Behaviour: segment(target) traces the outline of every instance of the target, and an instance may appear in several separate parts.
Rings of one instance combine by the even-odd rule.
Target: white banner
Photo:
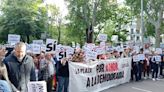
[[[98,61],[94,61],[91,65],[91,62],[89,62],[86,64],[83,63],[69,62],[69,71],[70,75],[69,80],[69,92],[98,92],[123,83],[129,82],[130,78],[131,70],[131,58],[123,58],[119,59],[108,60]]]
[[[47,88],[46,83],[45,81],[37,81],[33,82],[29,82],[28,85],[28,92],[47,92]]]

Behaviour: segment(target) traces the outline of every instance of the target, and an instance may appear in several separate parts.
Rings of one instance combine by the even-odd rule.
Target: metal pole
[[[143,0],[141,0],[141,45],[143,48],[144,44],[144,29],[143,16]]]

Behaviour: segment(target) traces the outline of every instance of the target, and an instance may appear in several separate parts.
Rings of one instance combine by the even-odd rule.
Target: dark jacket
[[[58,61],[57,64],[57,68],[56,72],[57,70],[56,74],[57,76],[68,77],[69,77],[69,70],[68,63],[67,61],[65,65],[62,65],[60,61]]]
[[[35,72],[35,68],[34,63],[32,57],[31,57],[27,55],[23,58],[22,62],[19,62],[14,54],[10,54],[9,56],[5,58],[4,62],[6,65],[8,72],[9,79],[13,84],[16,88],[22,92],[27,92],[27,83],[30,81],[35,81],[36,79]]]

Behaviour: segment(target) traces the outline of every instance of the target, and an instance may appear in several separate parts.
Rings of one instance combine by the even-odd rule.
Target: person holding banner
[[[34,64],[33,59],[31,56],[27,55],[26,54],[26,44],[22,42],[18,42],[20,43],[17,43],[14,49],[14,52],[9,55],[9,56],[4,59],[4,62],[7,68],[9,78],[12,84],[21,92],[26,92],[28,91],[27,86],[28,82],[31,81],[35,81],[36,79],[35,72],[35,68]]]

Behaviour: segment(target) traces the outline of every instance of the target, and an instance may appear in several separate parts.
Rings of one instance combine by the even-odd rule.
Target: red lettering
[[[118,66],[117,62],[113,63],[110,63],[105,66],[106,72],[113,72],[118,70]]]

